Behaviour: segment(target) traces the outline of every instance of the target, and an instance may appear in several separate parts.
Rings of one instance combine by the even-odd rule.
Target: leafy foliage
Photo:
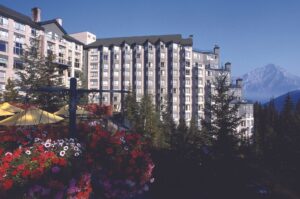
[[[54,54],[50,53],[46,56],[40,50],[40,40],[37,38],[31,40],[31,47],[27,47],[22,56],[23,65],[23,69],[18,70],[15,74],[19,77],[16,80],[16,84],[21,90],[26,92],[27,98],[29,101],[31,103],[40,105],[43,109],[50,110],[54,109],[59,106],[61,106],[62,101],[59,99],[58,94],[52,93],[38,92],[34,90],[39,89],[45,87],[53,87],[62,86],[60,79],[62,70],[58,66],[55,62],[56,58]]]

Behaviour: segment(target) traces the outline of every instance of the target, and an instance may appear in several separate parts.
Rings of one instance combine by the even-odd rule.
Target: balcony
[[[66,60],[62,58],[58,58],[58,59],[54,61],[54,64],[57,64],[58,67],[64,69],[66,69],[72,66],[70,61]]]

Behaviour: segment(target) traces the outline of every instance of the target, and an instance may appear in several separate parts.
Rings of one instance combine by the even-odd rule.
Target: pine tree
[[[19,102],[20,100],[20,96],[18,90],[16,89],[16,85],[14,81],[13,81],[9,78],[8,77],[7,83],[5,87],[5,91],[3,93],[3,98],[5,102]]]
[[[16,74],[18,77],[16,81],[16,85],[22,90],[26,92],[30,103],[38,104],[41,108],[49,110],[54,109],[58,106],[61,106],[62,100],[60,99],[58,94],[54,93],[38,92],[34,90],[44,87],[53,87],[62,86],[59,79],[61,77],[60,70],[58,66],[55,62],[55,54],[49,53],[45,58],[44,53],[40,51],[40,40],[36,38],[31,40],[31,47],[27,47],[24,52],[22,56],[23,65],[23,69],[17,71]]]
[[[238,138],[238,133],[236,129],[240,123],[241,118],[237,116],[238,109],[240,104],[236,102],[233,93],[228,92],[230,91],[230,87],[227,74],[221,74],[216,77],[214,84],[215,87],[213,92],[210,94],[208,103],[206,103],[205,111],[208,116],[202,125],[207,132],[214,137],[213,144],[215,155],[221,158],[228,159],[234,157],[236,154]]]

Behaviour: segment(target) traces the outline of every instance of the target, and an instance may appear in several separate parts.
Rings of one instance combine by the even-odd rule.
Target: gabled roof
[[[30,26],[37,29],[42,30],[43,28],[36,23],[29,17],[23,14],[11,9],[6,7],[2,5],[0,5],[0,15],[5,16],[3,17],[11,18],[16,21]]]
[[[194,43],[193,42],[192,38],[182,38],[182,35],[178,34],[173,34],[175,35],[160,35],[142,36],[122,37],[112,38],[108,38],[98,39],[94,42],[86,46],[89,48],[104,46],[119,46],[124,44],[125,43],[129,45],[133,45],[135,44],[142,45],[146,43],[147,42],[154,44],[160,41],[166,43],[177,43],[186,46],[192,45]]]
[[[54,24],[53,23],[62,31],[63,35],[64,33],[63,38],[66,39],[68,41],[70,41],[81,45],[85,45],[84,44],[76,39],[69,35],[68,34],[62,26],[58,23],[56,19],[51,19],[53,20],[42,21],[44,22],[39,22],[39,25],[42,26],[50,24]]]
[[[56,19],[54,19],[50,20],[44,21],[37,23],[41,26],[51,24],[53,23],[56,24],[59,29],[65,34],[67,34],[67,33],[62,26],[58,23]]]

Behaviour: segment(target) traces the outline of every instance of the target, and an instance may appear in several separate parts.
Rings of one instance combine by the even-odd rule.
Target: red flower
[[[106,151],[107,154],[112,154],[113,153],[113,149],[110,147],[111,148],[107,148]]]
[[[67,161],[63,158],[59,158],[58,166],[59,165],[63,167],[67,165]]]
[[[25,178],[29,176],[30,172],[29,170],[24,170],[21,175],[23,175],[21,176]]]
[[[10,189],[13,185],[13,180],[9,179],[8,179],[4,181],[2,187],[3,185],[3,189],[6,190]]]
[[[134,159],[138,157],[139,155],[139,151],[135,150],[134,149],[131,153],[132,158],[134,158]]]

